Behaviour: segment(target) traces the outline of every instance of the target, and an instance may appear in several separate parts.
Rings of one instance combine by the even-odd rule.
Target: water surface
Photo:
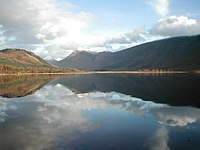
[[[74,75],[64,76],[60,78],[56,76],[33,76],[29,77],[25,76],[15,77],[1,77],[0,82],[1,97],[0,98],[0,149],[7,150],[85,150],[89,149],[106,150],[130,150],[149,150],[161,150],[177,149],[186,150],[191,149],[196,150],[200,149],[199,143],[200,135],[200,108],[199,110],[200,94],[199,89],[200,75],[175,75],[153,76],[125,75]]]

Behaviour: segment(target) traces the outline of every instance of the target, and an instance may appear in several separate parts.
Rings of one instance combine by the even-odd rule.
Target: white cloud
[[[81,34],[82,29],[87,26],[89,22],[93,19],[93,15],[85,12],[81,12],[73,13],[70,9],[72,6],[72,4],[62,1],[62,8],[58,7],[58,2],[51,0],[36,0],[32,1],[22,0],[11,0],[13,1],[7,0],[9,1],[0,1],[0,15],[1,35],[5,38],[4,43],[9,47],[18,47],[27,48],[27,47],[35,49],[38,48],[42,50],[46,49],[46,46],[56,47],[56,48],[63,50],[58,46],[62,46],[66,43],[70,43],[68,44],[72,45],[77,43],[74,41],[80,40],[79,38]],[[51,54],[54,49],[48,50],[47,48],[47,52]]]
[[[146,34],[147,34],[144,27],[140,27],[133,30],[134,31],[126,32],[124,33],[111,38],[110,39],[108,38],[106,42],[108,44],[130,44],[136,42],[144,41],[145,39]]]
[[[111,37],[100,37],[102,38],[97,37],[95,41],[94,39],[92,40],[91,38],[90,46],[89,44],[87,48],[86,46],[86,49],[90,49],[91,46],[93,50],[95,46],[96,47],[99,47],[101,50],[102,52],[102,48],[104,50],[121,50],[126,48],[131,47],[137,43],[140,43],[146,40],[147,40],[147,33],[145,29],[146,28],[140,27],[142,28],[137,28],[132,31],[123,33],[116,35],[115,35]]]
[[[127,37],[123,35],[118,35],[120,36],[114,37],[108,41],[108,43],[113,44],[128,44],[133,43],[128,39],[127,38]]]
[[[169,0],[153,0],[149,2],[150,1],[148,1],[152,7],[156,12],[157,14],[158,12],[158,15],[162,16],[160,17],[165,17],[168,13],[169,9],[168,11],[169,7]]]
[[[163,19],[158,20],[158,21],[149,31],[151,34],[165,36],[171,36],[169,37],[176,36],[193,35],[200,34],[200,21],[193,19],[191,19],[185,16],[179,16],[181,17],[175,16],[170,16]]]
[[[145,40],[144,35],[147,34],[145,30],[145,28],[141,27],[142,28],[138,28],[134,30],[131,32],[129,32],[125,33],[126,37],[132,41],[133,42],[144,41]]]

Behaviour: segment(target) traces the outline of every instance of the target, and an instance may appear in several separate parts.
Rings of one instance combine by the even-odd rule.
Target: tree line
[[[75,70],[70,70],[62,68],[50,67],[33,67],[29,66],[18,67],[10,65],[8,65],[0,64],[0,73],[3,74],[11,74],[26,73],[67,73],[73,71]]]

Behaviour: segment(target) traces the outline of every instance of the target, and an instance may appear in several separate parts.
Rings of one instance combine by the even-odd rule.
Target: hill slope
[[[150,69],[161,69],[184,70],[193,70],[200,69],[200,35],[196,36],[190,36],[170,38],[151,42],[147,43],[120,51],[112,53],[110,52],[103,52],[94,54],[84,51],[76,51],[61,61],[57,62],[57,66],[67,68],[74,68],[88,70],[127,70]]]
[[[66,71],[66,69],[64,70],[53,66],[49,64],[38,56],[31,52],[25,50],[17,49],[5,49],[0,51],[0,73],[25,73],[23,72],[29,73],[27,72],[34,73],[41,73],[46,72],[44,73],[51,72],[55,72]]]
[[[38,56],[31,52],[25,50],[19,49],[5,49],[0,51],[0,63],[3,64],[17,66],[22,66],[39,67],[51,67],[51,65],[46,62]]]

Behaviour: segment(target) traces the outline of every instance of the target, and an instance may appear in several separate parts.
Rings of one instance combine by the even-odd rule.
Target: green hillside
[[[31,52],[25,50],[17,49],[5,49],[0,51],[0,72],[1,74],[16,73],[51,73],[68,72],[73,70],[63,69],[59,68],[49,64],[42,59],[38,56]]]

